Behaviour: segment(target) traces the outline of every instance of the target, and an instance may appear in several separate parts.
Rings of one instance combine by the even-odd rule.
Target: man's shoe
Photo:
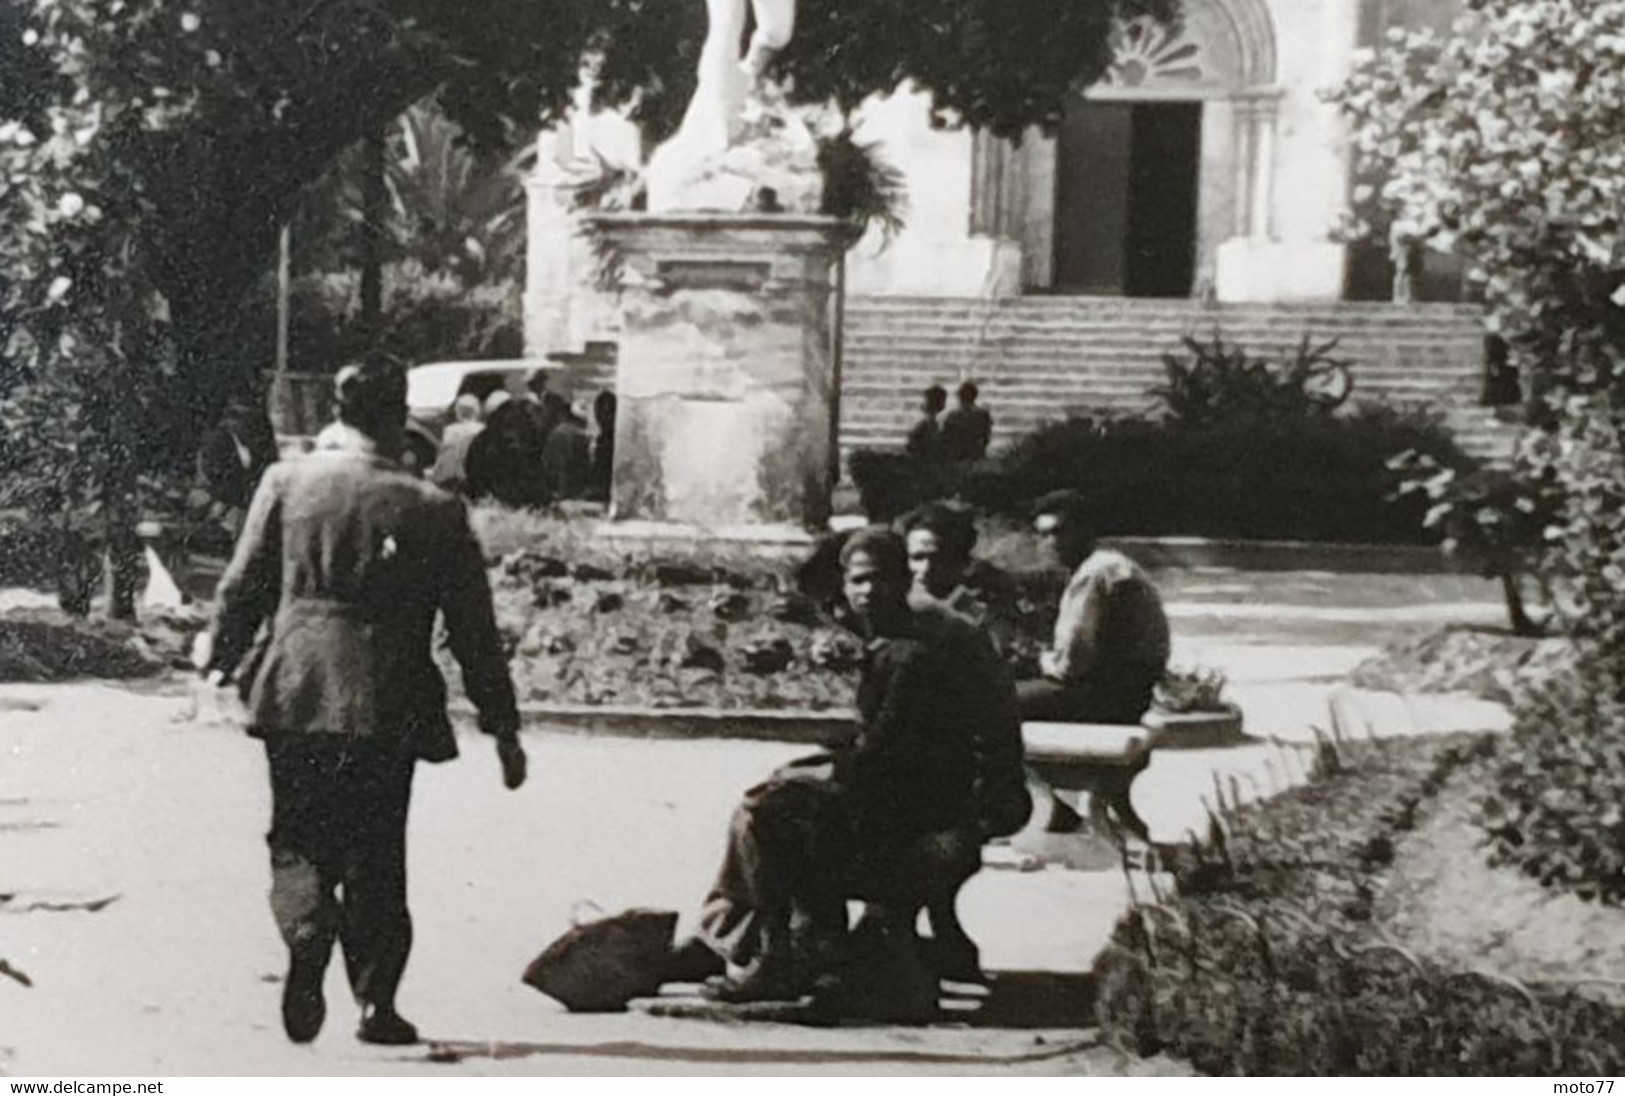
[[[703,983],[712,977],[725,974],[726,964],[722,958],[698,940],[692,938],[672,948],[661,982],[692,984]]]
[[[369,1009],[365,1010],[356,1036],[362,1042],[376,1045],[393,1046],[413,1045],[419,1042],[419,1034],[415,1026],[401,1016],[393,1009]]]
[[[326,963],[303,951],[297,949],[291,954],[289,967],[285,980],[281,1006],[282,1020],[286,1035],[294,1044],[305,1044],[317,1038],[325,1020],[326,1011],[323,989]]]
[[[702,989],[702,996],[711,1001],[728,1004],[743,1004],[759,1002],[796,1002],[806,996],[805,988],[790,977],[786,966],[779,963],[763,963],[759,961],[741,975],[709,978]]]

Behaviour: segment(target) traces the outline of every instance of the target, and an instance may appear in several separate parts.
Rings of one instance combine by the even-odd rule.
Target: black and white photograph
[[[459,1089],[503,1078],[1102,1078],[1161,1087],[1220,1077],[1527,1078],[1527,1092],[1607,1096],[1625,1072],[1625,0],[0,0],[0,1081],[12,1093],[186,1095],[188,1079],[334,1078]]]

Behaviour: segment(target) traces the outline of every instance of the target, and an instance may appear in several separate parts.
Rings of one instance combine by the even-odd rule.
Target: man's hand
[[[497,751],[502,770],[503,782],[507,789],[516,790],[526,782],[528,767],[527,758],[523,748],[516,737],[497,739]]]

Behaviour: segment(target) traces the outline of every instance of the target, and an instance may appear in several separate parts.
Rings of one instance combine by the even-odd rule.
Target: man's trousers
[[[414,760],[393,743],[381,745],[337,735],[286,736],[266,743],[273,802],[269,841],[272,873],[271,904],[277,926],[291,953],[324,969],[336,940],[341,943],[351,988],[360,1003],[391,1009],[412,942],[412,925],[407,906],[405,840]]]

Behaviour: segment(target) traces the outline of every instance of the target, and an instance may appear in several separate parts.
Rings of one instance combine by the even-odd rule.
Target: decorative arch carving
[[[1177,23],[1167,26],[1145,18],[1122,23],[1116,30],[1113,65],[1091,94],[1103,98],[1131,98],[1169,94],[1209,98],[1272,87],[1276,80],[1276,43],[1273,22],[1263,0],[1185,0],[1183,13]]]

